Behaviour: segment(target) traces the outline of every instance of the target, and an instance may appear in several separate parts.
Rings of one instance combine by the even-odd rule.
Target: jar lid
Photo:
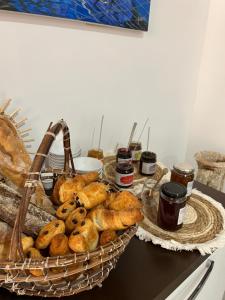
[[[176,164],[173,166],[176,171],[186,174],[190,174],[194,172],[194,167],[190,164],[186,162],[184,162]]]
[[[182,198],[186,195],[187,191],[186,187],[180,184],[173,182],[169,182],[167,183],[166,183],[161,186],[161,190],[163,194],[164,194],[168,197],[176,199],[178,198]]]
[[[133,164],[127,163],[118,163],[116,167],[117,170],[122,171],[133,171],[134,169],[135,168],[131,165]]]
[[[156,154],[153,152],[147,151],[143,151],[145,152],[142,152],[141,158],[148,160],[156,160]]]

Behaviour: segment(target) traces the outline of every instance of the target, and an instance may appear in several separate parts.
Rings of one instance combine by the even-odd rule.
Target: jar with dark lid
[[[127,148],[119,148],[117,152],[117,154],[116,159],[117,163],[130,163],[132,162],[132,158],[131,151]]]
[[[171,171],[171,181],[179,183],[183,185],[187,188],[187,196],[190,196],[192,192],[192,189],[194,181],[194,170],[193,166],[188,163],[184,162],[184,163],[175,164],[173,167],[173,169]]]
[[[156,170],[156,158],[157,158],[155,153],[147,151],[144,151],[141,155],[140,163],[139,168],[139,172],[141,175],[148,176],[154,175]]]
[[[166,230],[174,231],[180,229],[183,224],[183,219],[185,214],[186,198],[187,189],[183,185],[173,182],[169,182],[162,185],[160,192],[160,197],[158,209],[158,215],[157,219],[158,225],[162,228]]]
[[[132,164],[128,163],[118,163],[116,167],[115,181],[118,186],[122,188],[127,188],[131,186],[132,186],[134,177],[134,168]]]
[[[131,151],[132,159],[133,162],[137,162],[140,161],[141,154],[142,150],[142,146],[140,142],[132,142],[131,144],[130,142],[129,149]]]

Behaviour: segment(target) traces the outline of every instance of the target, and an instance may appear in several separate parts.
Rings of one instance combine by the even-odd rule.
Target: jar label
[[[126,174],[121,174],[117,172],[116,173],[115,181],[116,183],[117,184],[121,186],[125,186],[124,187],[132,185],[134,176],[134,173]]]
[[[141,150],[132,150],[131,152],[132,156],[132,160],[135,161],[139,161],[141,157]]]
[[[190,196],[192,192],[193,185],[194,181],[190,181],[192,182],[188,182],[187,187],[187,196]]]
[[[130,158],[125,159],[121,158],[118,158],[118,163],[131,163],[132,161],[132,159]]]
[[[183,222],[186,210],[186,207],[184,207],[179,210],[179,214],[177,224],[178,225],[182,224]]]
[[[149,163],[143,162],[142,165],[142,173],[147,175],[151,175],[155,174],[156,168],[156,163]]]

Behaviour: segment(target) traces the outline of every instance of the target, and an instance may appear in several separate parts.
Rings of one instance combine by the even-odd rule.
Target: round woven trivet
[[[160,163],[157,163],[156,167],[156,171],[154,175],[150,177],[143,176],[140,174],[139,173],[139,163],[135,163],[134,165],[133,163],[134,169],[134,185],[137,184],[142,183],[147,179],[145,178],[150,178],[156,180],[161,176],[163,168]],[[107,179],[111,181],[114,181],[115,177],[116,161],[116,157],[114,156],[108,156],[104,158],[104,173]]]
[[[225,244],[225,210],[221,204],[209,197],[196,190],[194,190],[189,200],[187,201],[186,210],[183,226],[179,231],[172,232],[164,230],[157,226],[157,218],[158,200],[152,200],[153,202],[144,206],[144,211],[145,217],[143,222],[141,223],[137,233],[140,239],[148,240],[160,245],[164,248],[172,250],[192,250],[196,249],[200,251],[202,255],[212,253],[217,248],[222,248]]]

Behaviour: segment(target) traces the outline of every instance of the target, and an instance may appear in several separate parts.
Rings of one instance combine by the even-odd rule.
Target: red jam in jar
[[[117,163],[130,163],[132,162],[132,158],[131,151],[127,148],[119,148],[117,152],[117,154],[116,159]]]
[[[183,219],[185,214],[186,198],[187,189],[183,185],[173,182],[169,182],[162,185],[161,187],[157,221],[160,227],[166,230],[173,231],[177,230],[181,228],[183,224]]]
[[[116,167],[116,170],[115,181],[117,185],[118,186],[122,188],[127,188],[132,186],[134,177],[134,167],[129,163],[118,163]]]

